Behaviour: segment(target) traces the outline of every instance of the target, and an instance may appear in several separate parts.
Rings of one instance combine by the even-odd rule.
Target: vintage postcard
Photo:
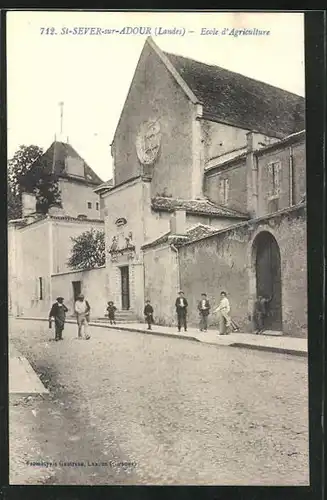
[[[304,60],[304,13],[204,12],[149,12],[13,11],[7,13],[8,158],[9,400],[10,484],[79,485],[309,485],[307,302],[305,65]]]

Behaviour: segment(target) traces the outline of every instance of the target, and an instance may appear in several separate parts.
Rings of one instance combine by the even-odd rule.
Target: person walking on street
[[[267,316],[267,310],[269,302],[273,299],[270,298],[268,299],[264,297],[260,296],[258,296],[258,297],[254,304],[253,321],[254,321],[255,333],[259,334],[263,333],[265,324],[265,320]]]
[[[144,313],[146,321],[148,325],[148,330],[151,330],[152,328],[151,324],[152,325],[154,321],[153,318],[153,313],[154,311],[149,299],[147,301],[146,299],[146,304],[144,309]]]
[[[207,332],[207,328],[208,318],[210,311],[210,304],[205,293],[201,293],[201,299],[198,304],[198,308],[200,316],[200,323],[199,328],[201,332],[203,332],[201,331]]]
[[[187,329],[187,312],[188,302],[186,298],[185,299],[184,294],[181,290],[178,295],[180,296],[176,299],[176,300],[175,304],[177,316],[178,324],[178,332],[180,332],[183,326],[186,333]]]
[[[68,309],[64,304],[64,297],[58,297],[52,307],[49,314],[49,325],[51,329],[52,320],[53,318],[55,325],[55,341],[63,340],[62,333],[64,329],[65,321],[66,317],[66,313]]]
[[[75,303],[75,312],[77,320],[78,330],[78,339],[82,339],[89,340],[90,336],[88,333],[88,328],[90,312],[90,306],[87,300],[85,300],[84,295],[79,295]],[[84,332],[84,338],[82,333],[82,329]]]
[[[219,334],[221,335],[225,335],[229,333],[230,333],[231,321],[230,314],[229,316],[230,310],[230,305],[226,292],[222,291],[220,295],[221,297],[220,303],[218,307],[216,308],[214,312],[218,313],[219,329]]]
[[[110,324],[116,324],[115,315],[115,313],[117,309],[114,305],[113,301],[109,301],[107,305],[108,305],[107,310],[109,320]]]

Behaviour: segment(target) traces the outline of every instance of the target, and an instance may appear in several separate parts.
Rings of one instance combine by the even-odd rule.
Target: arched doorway
[[[261,231],[256,237],[253,244],[255,259],[256,289],[257,298],[260,295],[267,298],[271,298],[269,305],[269,313],[266,319],[265,326],[267,330],[282,331],[282,294],[281,271],[281,263],[279,246],[273,235],[267,231]]]

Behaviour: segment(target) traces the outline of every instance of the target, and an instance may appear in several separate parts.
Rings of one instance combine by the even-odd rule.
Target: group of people
[[[230,317],[230,304],[226,292],[221,292],[221,298],[219,306],[214,311],[218,318],[219,324],[219,334],[224,335],[230,333],[231,330],[238,331],[238,327],[237,326]],[[182,328],[187,332],[187,322],[188,302],[183,291],[180,291],[175,302],[175,306],[177,318],[177,324],[178,332],[180,332]],[[209,317],[211,307],[206,294],[202,292],[201,297],[198,303],[198,309],[200,317],[200,321],[199,328],[201,332],[207,332],[208,324],[208,315]],[[149,299],[147,301],[144,310],[145,319],[148,325],[148,329],[151,330],[154,320],[153,318],[154,310]]]
[[[226,292],[222,291],[220,295],[220,303],[212,312],[217,316],[219,327],[219,334],[224,335],[228,334],[232,331],[238,331],[239,329],[230,316],[230,304]],[[186,332],[187,330],[187,314],[188,302],[182,291],[180,291],[175,303],[177,318],[178,330],[180,333],[182,326]],[[211,306],[206,293],[202,293],[197,306],[200,318],[199,325],[199,330],[202,332],[207,332],[208,326],[208,318],[211,310]]]
[[[239,328],[230,316],[230,303],[228,298],[226,292],[222,291],[220,295],[220,303],[213,311],[218,321],[219,335],[225,335],[231,333],[231,331],[239,331]],[[91,309],[89,303],[83,295],[79,295],[75,301],[74,310],[78,326],[77,337],[79,339],[89,340],[90,336],[88,330]],[[51,329],[53,321],[55,326],[55,341],[63,340],[63,332],[68,309],[64,303],[64,297],[58,297],[52,307],[49,314],[49,326]],[[268,311],[268,305],[272,299],[259,296],[255,302],[254,307],[253,318],[256,334],[263,334],[265,321]],[[188,303],[183,291],[180,291],[175,302],[175,306],[177,317],[177,323],[178,333],[183,328],[187,333],[187,319]],[[207,332],[208,326],[208,318],[211,310],[211,306],[206,294],[203,292],[197,306],[200,318],[199,325],[200,332]],[[154,322],[154,310],[149,299],[147,299],[144,309],[144,317],[150,331]],[[107,303],[107,314],[110,324],[116,324],[115,314],[117,309],[112,300]]]
[[[218,325],[219,335],[226,335],[232,332],[238,332],[240,329],[230,315],[231,306],[225,290],[220,293],[220,304],[213,310],[213,314],[217,317]],[[260,334],[264,332],[265,321],[268,314],[268,306],[272,298],[267,298],[259,296],[254,305],[253,320],[256,334]],[[177,317],[177,323],[178,333],[183,328],[187,333],[187,320],[188,302],[183,291],[180,291],[176,300],[175,305]],[[199,330],[202,332],[207,332],[208,326],[208,318],[211,310],[211,306],[206,293],[202,293],[197,306],[200,318],[199,323]],[[147,300],[144,310],[144,315],[150,331],[154,322],[153,315],[154,311],[149,299]]]
[[[90,319],[90,311],[91,309],[89,303],[81,293],[75,302],[74,309],[78,327],[77,338],[82,339],[89,340],[90,336],[88,332],[88,327]],[[64,303],[64,297],[57,297],[56,302],[53,304],[49,314],[49,326],[51,329],[54,322],[55,330],[55,341],[63,340],[63,333],[68,309]]]

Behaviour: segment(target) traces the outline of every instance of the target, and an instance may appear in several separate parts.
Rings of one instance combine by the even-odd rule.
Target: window
[[[39,277],[39,300],[43,300],[43,281],[42,277]]]
[[[96,202],[96,210],[99,210],[99,202]]]
[[[220,202],[224,205],[226,205],[228,203],[229,193],[229,179],[227,178],[220,180],[219,189],[220,187]]]
[[[87,202],[87,205],[88,209],[92,209],[92,203],[91,202]]]
[[[280,164],[279,162],[275,162],[268,165],[269,179],[269,184],[270,190],[269,188],[268,196],[271,198],[275,198],[279,197],[280,193]]]

